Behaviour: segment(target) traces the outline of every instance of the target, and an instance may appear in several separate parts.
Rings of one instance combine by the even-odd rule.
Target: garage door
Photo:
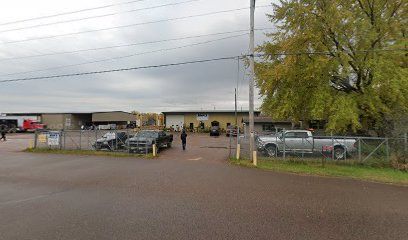
[[[183,127],[184,123],[184,115],[167,115],[166,118],[166,128],[172,128],[176,129],[178,126],[179,128]]]

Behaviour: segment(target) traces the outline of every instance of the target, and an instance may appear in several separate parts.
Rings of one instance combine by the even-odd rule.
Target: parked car
[[[220,130],[219,126],[212,126],[210,130],[210,136],[220,136]]]
[[[127,146],[129,147],[129,151],[132,152],[137,152],[141,153],[152,152],[153,150],[153,144],[156,144],[157,148],[157,152],[164,148],[170,148],[172,144],[173,140],[173,135],[161,130],[142,130],[137,133],[134,137],[128,139]]]
[[[356,140],[348,138],[341,138],[321,137],[317,138],[313,136],[311,131],[301,130],[290,130],[281,132],[277,135],[263,135],[256,138],[258,150],[263,152],[270,157],[275,157],[284,151],[287,153],[315,153],[325,151],[330,151],[333,155],[335,159],[342,159],[346,158],[346,155],[355,151],[356,151]]]
[[[96,141],[93,145],[94,150],[99,150],[106,149],[112,151],[121,149],[125,149],[125,145],[126,141],[128,138],[128,136],[126,132],[109,132],[105,134],[104,134],[102,138],[96,140]]]
[[[226,132],[226,136],[228,137],[232,136],[236,137],[238,134],[238,132],[237,127],[232,126],[228,126]]]

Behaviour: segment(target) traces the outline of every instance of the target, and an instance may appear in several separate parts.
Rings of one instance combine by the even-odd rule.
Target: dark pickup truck
[[[173,140],[173,136],[172,134],[168,134],[164,131],[154,130],[143,130],[139,132],[133,137],[128,139],[126,144],[129,148],[129,151],[132,152],[144,153],[148,153],[153,151],[153,144],[156,144],[157,148],[157,152],[158,151],[163,148],[170,148],[172,144]]]
[[[125,148],[125,143],[128,137],[126,133],[127,132],[108,132],[100,138],[96,140],[96,141],[93,145],[93,149],[98,150],[106,149],[112,151],[123,149]]]

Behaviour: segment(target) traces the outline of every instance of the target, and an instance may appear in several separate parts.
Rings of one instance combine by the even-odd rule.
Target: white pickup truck
[[[345,159],[347,154],[356,151],[356,140],[351,138],[320,137],[314,137],[312,132],[304,130],[290,130],[284,131],[276,135],[270,135],[260,136],[256,138],[258,150],[263,152],[270,157],[275,157],[284,152],[287,153],[319,153],[317,152],[326,153],[331,153],[334,159]]]

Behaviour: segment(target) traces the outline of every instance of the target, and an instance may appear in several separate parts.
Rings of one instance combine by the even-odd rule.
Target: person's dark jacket
[[[182,132],[181,137],[182,143],[186,143],[187,139],[187,135],[186,132]]]
[[[5,125],[1,125],[0,128],[0,133],[3,134],[7,133],[7,127]]]

